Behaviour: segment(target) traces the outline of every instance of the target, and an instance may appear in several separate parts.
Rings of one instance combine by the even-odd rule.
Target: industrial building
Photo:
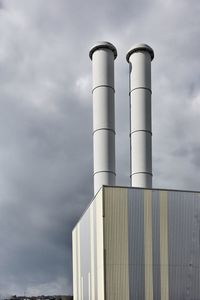
[[[195,192],[134,188],[104,186],[97,194],[75,228],[73,232],[74,299],[96,299],[123,300],[145,299],[152,300],[170,299],[178,300],[189,299],[196,300],[200,298],[200,193]]]
[[[159,189],[152,188],[152,140],[151,117],[151,63],[154,57],[152,48],[144,44],[140,44],[130,49],[127,55],[127,60],[129,64],[130,100],[130,171],[131,187],[125,187],[115,186],[115,115],[114,106],[115,102],[114,69],[114,61],[117,56],[117,50],[113,45],[107,42],[99,42],[89,51],[93,66],[93,145],[94,167],[94,198],[78,222],[73,231],[73,291],[75,300],[189,300],[200,300],[200,192]]]

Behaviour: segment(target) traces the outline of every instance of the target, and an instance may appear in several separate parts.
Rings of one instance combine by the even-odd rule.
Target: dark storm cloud
[[[155,59],[152,64],[153,70],[153,130],[154,186],[193,189],[199,189],[199,146],[200,94],[199,80],[200,76],[199,38],[199,1],[161,1],[106,1],[22,0],[20,2],[8,0],[3,2],[3,8],[0,12],[0,183],[0,289],[1,293],[36,294],[70,293],[72,289],[71,252],[71,231],[83,210],[92,198],[92,138],[91,63],[88,57],[89,47],[97,40],[107,39],[117,46],[119,55],[116,61],[116,96],[117,164],[118,184],[128,184],[129,151],[128,138],[129,129],[128,96],[128,66],[125,60],[126,51],[132,44],[143,41],[150,44],[155,49]]]

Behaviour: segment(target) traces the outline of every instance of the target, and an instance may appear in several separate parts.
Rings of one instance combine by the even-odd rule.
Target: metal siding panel
[[[98,289],[97,272],[97,226],[96,209],[96,201],[94,201],[93,213],[94,223],[94,278],[95,292],[95,296],[94,298],[95,300],[98,299]]]
[[[94,200],[86,211],[81,218],[79,222],[75,228],[73,232],[73,286],[75,291],[74,294],[74,299],[79,300],[104,300],[104,268],[103,245],[103,220],[102,197],[102,192],[100,191],[96,196]]]
[[[193,258],[191,262],[191,267],[193,271],[193,278],[191,286],[191,289],[194,293],[194,298],[198,296],[200,300],[200,194],[196,194],[198,193],[194,194],[193,193],[194,207],[193,222],[194,226],[193,237]]]
[[[103,206],[102,189],[97,195],[95,199],[96,205],[96,243],[97,257],[96,255],[97,263],[97,300],[104,300],[104,251],[103,232]]]
[[[127,195],[127,189],[117,188],[110,188],[106,187],[104,194],[104,230],[105,252],[106,276],[106,300],[129,300],[129,290],[128,257],[128,218]]]
[[[199,265],[200,259],[199,236],[200,228],[199,224],[200,218],[200,201],[199,194],[186,192],[175,192],[171,191],[169,194],[169,203],[168,207],[169,213],[169,274],[170,299],[184,300],[185,299],[200,300],[200,277],[199,279],[200,272]]]
[[[153,295],[154,295],[153,299],[156,300],[160,300],[161,298],[160,283],[161,285],[160,278],[160,214],[159,195],[159,191],[152,191],[152,226],[153,254],[153,291],[154,291]]]
[[[167,196],[167,192],[165,191],[161,191],[160,194],[160,268],[161,288],[161,300],[169,300],[169,272],[168,267],[169,269],[168,260],[168,211]]]
[[[149,190],[145,190],[144,193],[144,249],[145,269],[145,299],[148,300],[153,300],[153,265],[152,244],[152,191]]]
[[[184,296],[186,289],[186,282],[187,272],[186,270],[187,266],[184,267],[186,272],[182,272],[183,265],[182,265],[185,260],[185,256],[188,246],[187,247],[188,242],[186,242],[186,247],[184,247],[184,234],[183,231],[187,230],[191,231],[188,226],[190,223],[187,217],[190,215],[189,211],[185,214],[184,195],[183,193],[178,193],[168,192],[168,204],[169,226],[169,288],[170,298],[174,297],[178,300],[182,297],[185,298]],[[182,246],[185,249],[180,249]],[[184,215],[186,216],[183,218]]]
[[[145,300],[145,283],[144,260],[144,190],[140,189],[134,189],[128,189],[128,224],[129,254],[129,280],[130,296],[130,300],[135,299]]]
[[[103,210],[102,191],[98,194],[73,231],[73,278],[74,300],[84,300],[104,300],[104,266],[106,266],[107,300],[128,299],[126,300],[145,299],[145,288],[148,300],[152,298],[152,292],[148,295],[147,290],[153,290],[153,299],[188,300],[200,300],[200,193],[156,190],[152,190],[152,199],[148,200],[148,192],[144,189],[130,188],[105,187],[104,208]],[[153,273],[153,284],[147,285],[147,276]],[[147,275],[145,286],[145,269]],[[106,251],[104,256],[104,241]],[[154,262],[152,267],[151,256]],[[150,210],[153,214],[151,219]],[[144,202],[144,193],[146,197]]]
[[[90,250],[91,254],[90,257],[91,261],[90,263],[91,267],[90,274],[89,280],[90,278],[90,285],[89,289],[90,299],[91,300],[95,299],[95,265],[94,258],[95,260],[94,249],[94,202],[92,202],[90,208],[90,238]]]
[[[82,288],[83,300],[85,300],[89,298],[88,284],[88,274],[90,273],[91,267],[90,261],[91,262],[90,256],[91,258],[90,241],[90,208],[89,208],[82,217],[80,225],[80,239],[81,257],[81,261],[80,259],[81,265],[81,275],[83,279],[82,280]]]
[[[72,233],[72,247],[73,263],[73,294],[74,300],[78,300],[77,285],[77,232],[76,228],[75,228]]]
[[[81,299],[81,269],[80,254],[81,250],[80,249],[80,224],[78,224],[77,227],[77,267],[78,271],[77,274],[78,274],[77,278],[78,284],[77,282],[78,290],[78,299]]]

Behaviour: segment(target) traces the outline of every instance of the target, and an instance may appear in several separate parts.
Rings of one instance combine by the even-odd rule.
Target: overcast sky
[[[0,2],[0,294],[24,294],[28,295],[72,293],[71,248],[71,231],[85,207],[91,201],[93,194],[92,163],[92,106],[91,83],[91,62],[88,56],[89,49],[96,41],[105,40],[112,42],[118,48],[118,57],[116,61],[116,111],[117,185],[129,185],[129,123],[128,100],[128,65],[125,58],[128,49],[135,43],[142,42],[149,44],[155,50],[155,58],[152,63],[153,143],[153,161],[154,187],[200,190],[200,14],[200,0],[194,0],[114,0],[109,1],[81,0],[5,0]]]

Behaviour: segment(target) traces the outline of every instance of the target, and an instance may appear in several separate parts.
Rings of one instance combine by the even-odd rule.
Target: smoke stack
[[[115,108],[114,97],[115,92],[114,85],[114,61],[117,56],[117,50],[111,43],[105,42],[99,42],[93,46],[89,53],[89,55],[92,61],[93,71],[93,85],[92,89],[93,99],[93,150],[94,182],[94,194],[96,194],[102,185],[115,185],[115,180],[116,176],[115,169]]]
[[[130,143],[131,161],[130,166],[131,170],[130,174],[131,180],[131,185],[136,187],[151,188],[152,186],[152,139],[151,116],[151,62],[155,56],[152,48],[145,44],[139,44],[129,50],[126,57],[129,64],[130,76],[129,92],[130,98]]]

